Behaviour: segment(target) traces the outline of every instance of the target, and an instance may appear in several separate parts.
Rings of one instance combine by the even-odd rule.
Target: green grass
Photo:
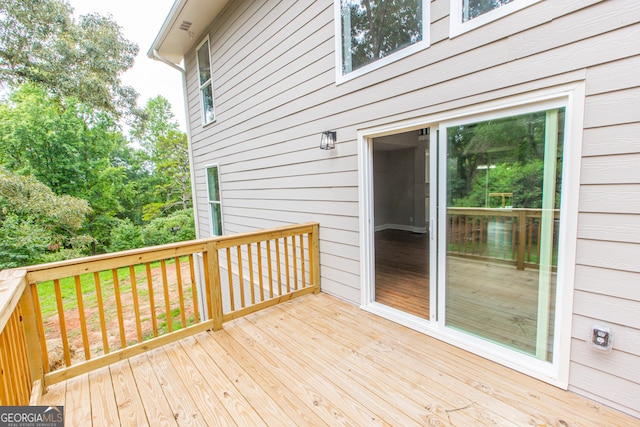
[[[43,320],[58,312],[54,284],[52,281],[38,283],[37,288]],[[60,287],[63,303],[65,310],[76,309],[78,304],[74,277],[68,277],[60,280]],[[97,296],[93,273],[80,275],[80,281],[83,298],[83,304],[86,306],[97,306]],[[113,274],[111,270],[107,270],[99,273],[103,301],[107,300],[115,294]],[[120,292],[126,292],[131,290],[129,267],[122,267],[117,269],[118,278],[120,283]],[[146,270],[145,264],[139,264],[134,267],[137,280],[140,282],[140,276],[144,276],[146,284],[146,278],[145,274]],[[138,295],[141,297],[147,297],[149,292],[147,287],[138,286]],[[160,261],[151,263],[151,268],[156,268],[160,266]],[[167,261],[167,266],[175,262],[173,259]]]

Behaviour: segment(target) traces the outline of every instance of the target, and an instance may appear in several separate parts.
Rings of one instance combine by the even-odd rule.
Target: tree
[[[191,205],[191,190],[187,136],[179,130],[179,126],[172,113],[170,104],[163,96],[150,99],[132,127],[132,136],[142,146],[149,157],[149,167],[153,173],[153,185],[154,199],[143,207],[143,219],[149,221],[161,215],[180,210],[188,209]]]
[[[142,235],[143,242],[145,246],[151,246],[195,239],[195,229],[193,213],[193,209],[188,209],[175,212],[169,216],[156,218],[143,228]]]
[[[72,251],[74,256],[78,256],[90,238],[78,234],[86,216],[92,211],[88,203],[84,200],[65,195],[57,196],[45,185],[39,182],[32,176],[24,176],[0,170],[0,268],[10,268],[32,264],[47,260],[66,258],[65,251]],[[47,251],[59,255],[46,257]]]
[[[112,18],[93,14],[83,16],[76,22],[72,15],[72,7],[64,0],[0,0],[0,84],[18,85],[27,82],[33,83],[63,97],[74,97],[89,106],[105,112],[116,113],[128,112],[133,108],[137,94],[133,88],[123,85],[120,79],[121,73],[132,66],[139,47],[123,37],[121,29]]]
[[[117,125],[110,115],[92,110],[84,105],[67,98],[66,103],[33,84],[25,84],[11,94],[8,102],[0,105],[0,162],[9,170],[26,175],[32,175],[45,184],[57,195],[65,194],[87,200],[92,208],[91,214],[87,216],[85,225],[88,234],[94,237],[94,252],[98,251],[101,243],[108,241],[113,219],[124,214],[124,205],[132,205],[136,197],[135,185],[129,181],[127,159],[131,157],[127,142],[117,130]]]

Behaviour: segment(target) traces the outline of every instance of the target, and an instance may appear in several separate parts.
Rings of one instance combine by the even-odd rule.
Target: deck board
[[[114,406],[121,425],[261,425],[456,425],[640,426],[639,420],[574,394],[549,385],[364,311],[324,294],[305,296],[225,324],[223,331],[206,332],[119,363],[99,372],[89,373],[63,383],[50,386],[42,404],[65,404],[66,425],[102,425],[95,416]]]
[[[89,391],[91,403],[91,415],[94,426],[115,427],[120,426],[120,416],[112,382],[110,367],[104,367],[88,373],[89,383]]]

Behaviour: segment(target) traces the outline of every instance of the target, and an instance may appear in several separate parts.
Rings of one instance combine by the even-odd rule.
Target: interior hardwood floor
[[[66,426],[189,426],[196,425],[285,426],[358,425],[425,426],[522,426],[526,425],[567,426],[639,426],[640,421],[570,392],[564,391],[359,309],[325,294],[305,296],[227,323],[222,331],[203,333],[61,383],[49,386],[42,405],[65,405]]]
[[[383,230],[375,233],[375,301],[429,320],[429,244],[428,235],[397,230]]]

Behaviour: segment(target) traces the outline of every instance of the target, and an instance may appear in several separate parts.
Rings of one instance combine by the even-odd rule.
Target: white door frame
[[[435,114],[410,120],[363,129],[358,132],[359,199],[360,203],[361,305],[363,309],[434,337],[564,389],[568,388],[574,280],[576,254],[578,201],[585,90],[584,82],[577,82],[492,101],[470,107],[465,107],[442,114]],[[544,105],[558,100],[566,107],[562,185],[563,189],[560,220],[560,256],[558,261],[556,306],[553,363],[544,362],[518,352],[446,327],[442,316],[444,296],[442,290],[436,294],[437,283],[444,281],[445,256],[438,256],[436,269],[434,257],[430,255],[431,296],[430,321],[375,302],[374,206],[372,165],[373,157],[373,138],[430,127],[432,138],[430,149],[430,191],[435,197],[431,197],[429,228],[437,228],[439,233],[431,233],[430,238],[435,240],[431,247],[437,245],[437,250],[430,253],[446,253],[446,243],[436,237],[444,232],[443,212],[438,213],[437,206],[446,206],[446,196],[442,190],[446,181],[446,170],[438,170],[438,165],[446,154],[441,148],[438,155],[433,155],[435,144],[443,149],[443,134],[439,141],[434,141],[437,129],[449,122],[457,121],[463,118],[477,118],[487,114],[494,116],[501,111],[506,115],[521,108],[529,109],[537,104]],[[434,188],[438,183],[440,187],[437,194]]]

